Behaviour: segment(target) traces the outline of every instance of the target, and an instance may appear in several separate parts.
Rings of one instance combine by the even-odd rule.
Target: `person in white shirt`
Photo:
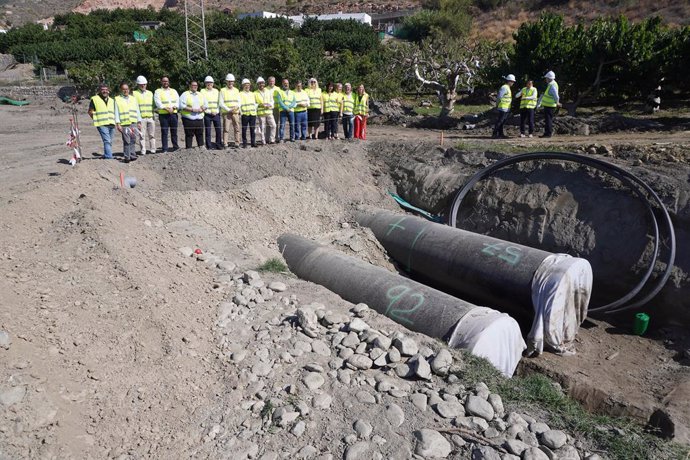
[[[181,115],[185,133],[185,146],[187,149],[192,148],[194,138],[196,137],[197,147],[204,147],[204,114],[207,107],[205,98],[198,90],[198,81],[191,81],[189,89],[180,96],[179,109]]]

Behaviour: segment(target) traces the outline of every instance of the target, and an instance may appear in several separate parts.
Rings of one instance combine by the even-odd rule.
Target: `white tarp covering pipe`
[[[533,322],[528,335],[528,355],[539,355],[546,348],[560,354],[573,352],[573,344],[578,328],[586,316],[592,285],[592,270],[588,261],[562,254],[555,254],[436,223],[412,216],[381,210],[361,212],[357,219],[360,224],[370,228],[392,258],[400,267],[425,283],[477,304],[481,304]]]
[[[517,322],[509,316],[492,309],[477,306],[382,268],[370,264],[296,235],[284,234],[278,240],[280,250],[291,271],[300,278],[322,285],[351,303],[365,303],[373,309],[413,331],[444,340],[452,347],[465,348],[474,354],[485,358],[507,377],[512,376],[526,347]]]

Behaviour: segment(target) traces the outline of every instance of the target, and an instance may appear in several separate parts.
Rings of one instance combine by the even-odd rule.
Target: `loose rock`
[[[452,364],[453,360],[451,353],[445,348],[439,351],[436,355],[431,362],[431,368],[434,373],[442,376],[447,374]]]
[[[429,364],[423,356],[418,353],[408,360],[408,365],[412,373],[419,378],[427,380],[430,380],[432,376],[431,372],[431,368]]]
[[[274,281],[270,283],[269,282],[268,288],[273,291],[278,292],[283,292],[287,290],[287,285],[282,282]]]
[[[373,366],[373,361],[367,356],[358,354],[354,354],[347,359],[345,362],[354,368],[362,370],[369,369]]]
[[[523,452],[522,456],[522,460],[550,460],[548,456],[542,451],[536,447],[530,447]]]
[[[427,405],[427,401],[428,399],[426,395],[419,393],[415,393],[410,396],[411,401],[415,407],[416,407],[422,412],[426,410]]]
[[[394,427],[399,427],[404,422],[405,418],[404,412],[401,407],[395,404],[390,404],[386,409],[386,414],[385,412],[386,417],[390,423]]]
[[[359,318],[353,318],[348,325],[348,329],[353,332],[358,333],[362,332],[366,330],[370,329],[370,327],[366,322]]]
[[[0,348],[9,349],[11,345],[12,342],[11,337],[8,332],[4,331],[0,331]]]
[[[491,447],[487,446],[478,446],[473,449],[472,454],[472,460],[501,460],[501,456],[496,450]]]
[[[471,395],[467,398],[465,406],[465,411],[469,414],[478,416],[490,422],[494,417],[494,410],[492,406],[485,400],[477,396]]]
[[[332,401],[332,397],[326,393],[322,394],[316,395],[313,399],[312,403],[315,408],[322,409],[326,409],[330,408]]]
[[[442,417],[450,419],[458,417],[462,417],[465,415],[465,411],[461,403],[457,402],[448,402],[444,401],[437,404],[434,408],[438,414]]]
[[[403,337],[401,338],[396,338],[393,342],[393,346],[399,351],[401,355],[406,356],[412,356],[418,353],[419,349],[417,342],[413,339],[408,337]]]
[[[344,457],[345,460],[369,460],[373,457],[370,452],[372,446],[367,442],[361,441],[353,444],[348,447],[345,452]]]
[[[367,422],[359,418],[353,425],[353,427],[358,436],[363,439],[368,439],[373,431],[373,426]]]
[[[423,429],[414,432],[414,435],[417,440],[414,453],[424,458],[445,458],[452,452],[452,447],[449,441],[437,431],[429,429]]]
[[[325,383],[325,379],[320,373],[316,372],[309,372],[303,377],[302,381],[309,390],[315,390],[321,387]]]
[[[26,393],[26,388],[23,386],[17,386],[1,392],[0,393],[0,404],[7,407],[11,406],[18,403],[22,401]]]
[[[542,444],[549,448],[554,450],[560,448],[565,445],[567,441],[567,437],[565,433],[559,430],[549,430],[541,433],[541,438]]]

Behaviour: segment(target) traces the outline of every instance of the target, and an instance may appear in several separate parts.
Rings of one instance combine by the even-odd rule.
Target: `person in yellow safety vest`
[[[344,135],[345,139],[352,139],[354,128],[354,116],[355,96],[352,91],[352,85],[349,83],[345,83],[345,91],[342,97],[342,120]]]
[[[104,152],[103,159],[113,159],[112,150],[112,144],[115,128],[115,102],[113,98],[109,97],[109,88],[107,84],[103,83],[98,86],[98,94],[91,97],[88,112],[93,121],[93,126],[96,127],[104,145]]]
[[[204,81],[206,87],[200,91],[206,102],[206,110],[204,114],[205,140],[205,145],[208,150],[215,149],[222,149],[221,138],[222,138],[220,110],[218,104],[220,93],[214,86],[214,80],[211,76],[207,76]],[[212,136],[212,128],[215,128],[215,143],[211,142]]]
[[[334,137],[335,139],[339,139],[338,132],[338,126],[343,114],[342,112],[343,94],[344,96],[343,89],[343,84],[341,83],[336,83],[336,86],[335,91],[338,96],[340,108],[340,110],[338,113],[338,119],[336,120]]]
[[[528,134],[530,138],[533,137],[534,127],[534,121],[535,119],[534,114],[537,103],[537,97],[538,95],[537,90],[533,85],[533,80],[528,80],[525,87],[524,87],[517,93],[515,97],[520,99],[520,137],[526,137],[525,130],[525,123],[528,122],[529,129]]]
[[[307,112],[309,105],[309,97],[307,93],[304,89],[301,81],[297,81],[295,87],[295,92],[294,90],[296,104],[294,110],[294,116],[296,128],[294,134],[294,140],[307,140],[307,129],[308,119]]]
[[[275,134],[276,124],[273,116],[274,98],[273,93],[267,90],[265,80],[259,76],[256,82],[258,87],[255,93],[258,105],[257,110],[257,141],[265,145],[274,143],[275,139]]]
[[[258,98],[256,94],[251,91],[251,83],[249,79],[246,78],[242,80],[242,90],[239,95],[242,133],[242,147],[247,148],[247,128],[249,128],[251,141],[251,147],[257,147],[256,140],[256,122],[258,102],[257,103]]]
[[[221,110],[223,123],[223,146],[229,147],[229,139],[230,125],[232,125],[234,138],[233,148],[238,148],[240,144],[240,92],[235,86],[235,78],[233,74],[229,73],[226,77],[226,87],[221,89],[218,103]]]
[[[123,150],[124,154],[124,162],[127,163],[131,161],[135,161],[137,157],[135,148],[136,144],[136,137],[141,134],[141,116],[139,106],[135,97],[130,95],[129,85],[123,81],[120,86],[120,90],[121,94],[115,98],[115,119],[116,129],[121,133],[124,146]]]
[[[142,127],[141,134],[137,139],[140,146],[140,154],[145,156],[147,152],[152,153],[156,152],[155,130],[154,107],[154,96],[152,92],[147,89],[147,79],[143,76],[138,76],[136,82],[139,88],[133,92],[139,106],[142,122]]]
[[[197,81],[192,81],[189,85],[189,90],[182,93],[179,102],[179,109],[184,129],[185,137],[185,148],[190,150],[193,146],[194,139],[196,139],[197,147],[200,148],[205,147],[204,138],[204,114],[207,108],[206,99],[198,90],[199,85]]]
[[[318,85],[318,81],[314,78],[309,79],[309,86],[306,91],[309,98],[309,106],[307,111],[308,119],[308,137],[312,139],[317,139],[318,135],[323,107],[323,101],[322,92]]]
[[[325,127],[326,138],[329,140],[334,140],[336,136],[336,130],[338,121],[338,117],[342,108],[341,98],[336,92],[334,83],[329,82],[327,86],[327,92],[323,94],[324,108],[323,115]]]
[[[156,89],[154,93],[154,103],[158,111],[160,126],[161,124],[162,146],[162,153],[168,153],[168,132],[170,136],[173,146],[172,151],[179,151],[178,138],[178,116],[179,96],[177,91],[170,87],[170,81],[168,76],[161,77],[161,88]]]
[[[369,96],[366,92],[363,84],[360,84],[357,89],[357,93],[355,97],[354,116],[354,137],[361,140],[366,140],[366,130],[368,115],[368,108]]]
[[[292,142],[294,141],[295,133],[295,115],[296,97],[294,91],[290,90],[289,81],[288,79],[282,79],[282,88],[276,90],[275,94],[276,94],[277,105],[279,108],[279,123],[278,142],[284,142],[285,128],[286,122],[289,122],[289,136],[287,141]]]
[[[497,103],[496,107],[497,111],[497,118],[493,132],[492,138],[507,138],[504,132],[504,126],[510,115],[510,111],[512,100],[511,86],[515,83],[516,80],[514,74],[508,74],[504,79],[504,83],[499,90],[497,97]]]
[[[543,76],[547,84],[547,88],[538,101],[537,107],[544,106],[545,124],[545,129],[544,134],[539,137],[546,138],[550,138],[553,134],[553,120],[557,107],[561,107],[558,83],[555,80],[555,74],[553,71],[549,71]]]

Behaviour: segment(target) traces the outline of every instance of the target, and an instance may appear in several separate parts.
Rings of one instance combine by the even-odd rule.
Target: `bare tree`
[[[485,69],[498,64],[501,59],[507,59],[507,55],[501,46],[485,42],[467,43],[445,37],[441,39],[428,39],[419,44],[411,44],[401,47],[398,62],[404,65],[405,67],[423,87],[431,89],[437,94],[441,108],[440,116],[445,117],[453,113],[459,90],[472,92],[476,83],[484,76]]]

